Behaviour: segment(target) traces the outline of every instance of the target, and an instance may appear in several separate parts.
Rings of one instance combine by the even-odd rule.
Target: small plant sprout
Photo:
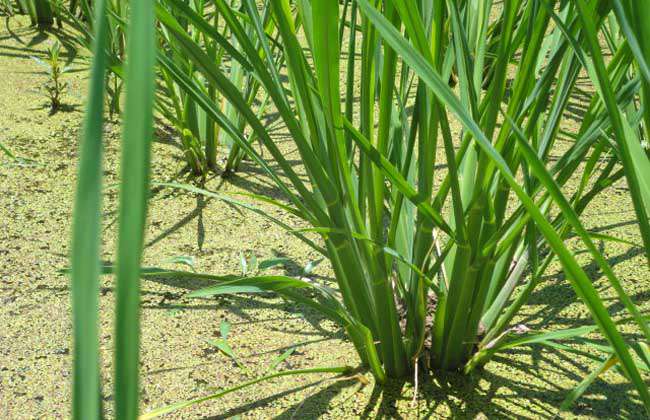
[[[191,256],[179,255],[181,256],[175,256],[166,260],[163,261],[166,263],[183,265],[189,267],[192,271],[196,272],[195,261],[195,257]]]
[[[48,76],[48,80],[43,87],[48,96],[50,103],[50,116],[55,113],[61,108],[61,98],[64,92],[68,88],[68,83],[62,80],[62,76],[69,71],[69,67],[65,65],[61,59],[61,44],[55,40],[47,50],[45,61],[33,56],[33,58],[40,66],[44,68]]]
[[[216,347],[220,352],[232,359],[237,366],[241,369],[249,373],[247,368],[239,359],[228,342],[228,338],[230,330],[230,324],[226,321],[222,319],[220,326],[220,338],[213,340],[208,340],[209,344]]]
[[[266,372],[267,374],[277,370],[278,367],[284,362],[295,352],[297,347],[295,346],[291,346],[293,347],[290,347],[281,354],[275,358],[273,360],[269,366]]]

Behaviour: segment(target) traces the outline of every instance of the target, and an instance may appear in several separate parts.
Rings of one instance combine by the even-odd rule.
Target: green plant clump
[[[578,340],[605,354],[601,372],[617,365],[635,388],[646,409],[650,409],[650,393],[639,371],[648,370],[650,327],[594,240],[618,240],[585,230],[581,217],[591,201],[618,180],[626,180],[647,257],[650,263],[650,162],[642,145],[650,133],[650,31],[650,3],[631,0],[527,0],[483,1],[407,0],[284,0],[257,2],[159,0],[132,3],[126,39],[126,97],[119,244],[116,266],[118,297],[116,336],[116,410],[121,419],[137,416],[138,374],[138,293],[139,265],[147,203],[152,101],[158,73],[179,99],[177,115],[201,114],[273,179],[286,200],[250,195],[300,218],[309,228],[289,231],[325,257],[335,273],[337,291],[306,279],[272,275],[224,276],[155,270],[155,275],[198,277],[216,282],[200,296],[270,291],[314,308],[340,325],[354,345],[362,363],[379,381],[412,375],[416,369],[472,372],[503,351],[533,344],[559,346],[558,341]],[[72,260],[76,326],[75,415],[84,419],[99,414],[96,333],[100,172],[99,134],[103,112],[96,101],[103,95],[107,19],[119,27],[101,1],[95,2],[95,60],[79,177]],[[592,316],[594,326],[547,332],[531,331],[512,323],[554,261],[560,264],[566,280]],[[565,241],[576,236],[615,294],[641,339],[625,335],[609,313],[600,292]],[[575,130],[567,131],[562,124],[580,79],[586,78],[594,92]],[[267,111],[276,115],[300,158],[302,176],[277,146],[272,127],[263,121]],[[195,138],[203,130],[185,126],[188,148],[199,154]],[[223,199],[223,195],[178,184],[169,186]],[[583,336],[597,331],[608,344],[599,345]],[[590,375],[572,400],[599,375]],[[242,83],[236,65],[246,74]],[[315,242],[306,233],[318,234]]]

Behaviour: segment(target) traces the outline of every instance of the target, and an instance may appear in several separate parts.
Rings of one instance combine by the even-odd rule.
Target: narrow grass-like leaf
[[[615,355],[611,355],[588,375],[573,389],[568,394],[560,406],[560,411],[567,411],[573,404],[587,389],[598,377],[617,364],[617,359]]]
[[[273,360],[271,364],[270,364],[267,372],[271,372],[275,370],[279,365],[287,359],[296,351],[296,347],[291,347],[285,351]]]
[[[380,33],[414,70],[439,98],[459,119],[465,128],[473,134],[477,143],[489,158],[521,201],[559,259],[578,296],[584,301],[601,330],[613,346],[622,365],[644,402],[646,409],[650,410],[650,395],[631,357],[627,346],[612,320],[591,281],[561,240],[557,233],[519,183],[511,172],[507,163],[494,147],[448,86],[431,67],[384,17],[365,0],[359,0],[360,7],[376,26]]]
[[[125,106],[122,151],[119,227],[116,279],[117,283],[115,341],[115,414],[117,418],[128,419],[137,418],[139,402],[139,376],[140,324],[139,320],[140,302],[140,262],[143,247],[149,188],[150,145],[153,134],[153,118],[156,45],[153,0],[143,0],[131,3],[131,13],[128,30],[128,55],[125,82],[128,89]]]
[[[642,189],[641,179],[637,170],[644,168],[637,168],[631,147],[631,141],[623,123],[624,118],[616,102],[615,95],[607,75],[603,56],[601,52],[595,25],[590,11],[582,1],[576,3],[586,36],[586,40],[594,66],[595,78],[594,82],[607,107],[614,132],[620,151],[621,162],[625,170],[627,180],[645,247],[645,252],[648,265],[650,265],[650,222],[648,216],[646,191]],[[647,171],[648,166],[646,162],[644,171]],[[647,175],[647,172],[640,175]]]
[[[273,373],[259,378],[254,379],[216,393],[203,397],[188,401],[177,403],[148,412],[139,417],[140,420],[144,420],[153,418],[178,410],[212,400],[217,399],[234,392],[251,386],[259,383],[280,377],[295,375],[301,375],[327,373],[344,374],[353,371],[348,367],[333,367],[329,368],[317,368],[293,370]]]
[[[102,181],[104,82],[107,62],[104,54],[99,53],[94,55],[91,68],[89,89],[80,148],[76,195],[73,216],[72,239],[70,260],[71,268],[70,274],[71,282],[74,346],[72,418],[80,420],[102,418],[98,321],[101,229],[101,195]],[[95,4],[95,41],[93,45],[94,52],[103,51],[107,38],[107,22],[105,16],[106,0],[98,0]]]

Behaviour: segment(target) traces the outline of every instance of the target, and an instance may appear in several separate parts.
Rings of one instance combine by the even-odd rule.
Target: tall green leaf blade
[[[101,418],[100,370],[98,325],[101,225],[102,151],[104,95],[104,81],[107,63],[106,55],[102,53],[107,40],[107,21],[105,17],[106,0],[98,0],[95,4],[95,41],[93,47],[95,53],[91,69],[86,112],[81,141],[76,194],[74,211],[71,253],[71,285],[74,341],[73,392],[72,418],[80,420]]]
[[[520,150],[529,165],[531,171],[535,176],[544,186],[558,205],[567,221],[573,228],[580,237],[618,295],[620,299],[628,311],[632,314],[644,335],[650,342],[650,328],[640,312],[634,303],[627,294],[610,266],[591,238],[591,236],[583,226],[571,205],[562,193],[559,187],[546,169],[534,150],[526,141],[524,135],[511,118],[506,114],[506,118],[514,129]]]
[[[650,215],[650,161],[646,152],[642,146],[638,138],[635,134],[627,119],[622,115],[622,122],[625,134],[624,139],[630,151],[632,166],[637,175],[639,182],[639,189],[643,203],[645,204],[646,213]]]
[[[125,83],[127,90],[123,127],[121,182],[118,247],[116,277],[117,287],[115,339],[115,407],[116,419],[136,419],[138,414],[139,388],[139,314],[140,298],[139,294],[140,264],[143,245],[149,187],[150,146],[153,133],[153,119],[156,49],[156,38],[153,0],[142,0],[131,3],[131,14],[128,30],[128,53]]]
[[[639,393],[647,409],[650,410],[650,395],[629,352],[628,347],[613,322],[591,281],[557,233],[532,200],[525,192],[511,172],[507,163],[497,151],[448,86],[420,54],[416,52],[413,48],[393,26],[365,0],[358,0],[361,8],[382,35],[436,95],[459,119],[465,128],[473,134],[477,143],[486,154],[519,198],[559,259],[576,293],[584,301],[604,335],[610,342],[620,360],[624,370]]]
[[[594,21],[591,11],[584,3],[579,1],[576,4],[585,34],[585,38],[593,63],[593,70],[590,74],[608,110],[615,138],[618,145],[621,162],[625,170],[628,185],[644,243],[647,262],[650,266],[650,224],[640,178],[635,168],[635,162],[626,131],[623,121],[623,117],[617,104],[615,95],[608,77],[598,38]]]

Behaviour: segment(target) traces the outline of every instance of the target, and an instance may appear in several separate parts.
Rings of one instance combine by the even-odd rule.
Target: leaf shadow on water
[[[416,403],[413,405],[413,381],[401,380],[391,380],[382,386],[364,385],[354,378],[342,378],[316,381],[277,392],[271,395],[230,409],[218,415],[202,417],[207,420],[229,418],[256,410],[260,411],[295,393],[305,393],[304,399],[294,403],[272,418],[278,419],[319,418],[326,415],[344,418],[381,419],[495,418],[540,419],[558,418],[558,409],[571,385],[554,381],[560,375],[566,375],[574,385],[590,370],[588,366],[567,358],[558,361],[552,350],[545,354],[534,349],[528,349],[530,356],[542,358],[548,366],[541,367],[533,362],[519,362],[505,355],[495,357],[493,364],[501,364],[501,370],[492,366],[469,375],[457,373],[434,373],[430,376],[421,377]],[[634,389],[628,384],[611,384],[599,379],[593,383],[583,396],[564,416],[573,417],[577,416],[596,418],[642,418],[643,404],[632,395]],[[582,377],[569,369],[563,368],[564,363],[580,367]],[[531,375],[538,379],[538,383],[530,383]]]
[[[551,324],[572,328],[594,323],[585,310],[585,317],[578,317],[561,314],[566,308],[579,301],[574,290],[562,271],[558,271],[542,278],[542,282],[531,295],[527,302],[528,305],[538,307],[538,309],[522,318],[521,322],[527,325],[543,326]],[[593,279],[598,292],[602,294],[607,289],[611,287],[604,277],[597,263],[593,261],[582,266],[583,270]],[[639,247],[631,247],[617,254],[608,257],[607,261],[612,268],[644,254],[644,250]],[[603,297],[603,301],[611,315],[624,314],[625,308],[617,297]],[[650,300],[649,292],[641,292],[634,294],[630,294],[630,298],[639,306]]]
[[[594,367],[595,361],[559,350],[540,346],[532,346],[511,350],[498,355],[485,367],[468,376],[457,373],[434,374],[420,379],[417,406],[408,408],[412,398],[413,386],[411,381],[392,381],[383,386],[374,386],[368,395],[361,396],[362,403],[354,402],[348,407],[340,408],[358,392],[353,386],[359,382],[337,382],[308,394],[304,400],[287,407],[276,419],[311,418],[340,413],[361,418],[515,418],[558,418],[558,409],[566,396]],[[628,382],[598,378],[563,416],[569,417],[614,418],[643,418],[644,409],[632,386]],[[574,327],[592,323],[590,318],[561,316],[562,310],[578,300],[562,273],[549,276],[531,298],[532,305],[543,307],[524,317],[537,328],[548,328],[552,325]],[[211,418],[224,418],[254,410],[263,410],[265,406],[289,395],[285,390],[271,396],[230,410],[220,416]],[[609,258],[609,263],[615,265],[639,255],[639,250],[633,247]],[[622,309],[616,299],[611,298],[609,309],[614,314]],[[646,292],[630,296],[637,302],[644,302],[650,299]],[[584,269],[593,269],[596,278],[595,268],[588,265]]]
[[[354,415],[363,418],[441,418],[441,412],[452,418],[554,418],[557,412],[551,408],[559,407],[567,392],[589,373],[594,363],[577,360],[570,354],[537,346],[529,348],[520,348],[498,356],[484,369],[470,376],[447,374],[420,378],[417,407],[405,408],[411,402],[413,385],[407,381],[393,381],[382,387],[372,387],[368,395],[363,395],[361,403],[354,396],[358,391],[358,380],[317,381],[278,392],[270,396],[230,409],[222,414],[206,419],[223,419],[263,408],[296,393],[306,394],[305,399],[286,408],[277,418],[314,418],[344,410],[355,410]],[[166,304],[144,303],[143,310],[153,310],[175,308],[186,310],[225,310],[246,322],[259,322],[251,312],[260,309],[276,309],[289,316],[299,313],[315,328],[314,332],[288,331],[296,334],[341,338],[341,332],[333,333],[320,325],[323,319],[318,313],[295,304],[266,298],[271,295],[262,294],[255,298],[235,296],[220,298],[201,299],[199,304]],[[643,407],[636,397],[632,387],[626,383],[612,383],[598,379],[574,405],[567,415],[603,418],[642,418]],[[563,309],[577,300],[569,283],[560,272],[545,277],[542,284],[532,295],[529,303],[538,309],[524,316],[523,322],[538,328],[545,328],[552,324],[568,327],[574,327],[591,323],[588,317],[579,318],[562,315]],[[158,296],[155,291],[146,291],[146,284],[152,282],[187,291],[195,290],[213,285],[210,281],[160,276],[147,278],[143,281],[143,296]],[[632,247],[608,258],[610,265],[614,266],[642,254],[640,248]],[[297,264],[292,263],[284,268],[286,275],[296,275],[303,269]],[[582,267],[596,279],[600,277],[597,267],[591,263]],[[623,308],[613,298],[609,306],[610,312],[618,312]],[[632,296],[637,303],[650,299],[646,293]],[[541,381],[541,385],[525,379],[533,376]],[[511,357],[514,353],[524,356],[526,361]],[[604,284],[601,278],[596,285],[600,287]],[[352,405],[343,407],[349,400]]]
[[[310,412],[306,415],[308,409],[313,407],[312,401],[318,401],[319,404],[325,403],[327,405],[330,401],[344,390],[358,381],[351,379],[349,380],[339,380],[335,381],[330,385],[311,395],[301,402],[294,405],[294,413],[284,413],[276,418],[298,419],[305,418],[317,418],[320,413],[314,412]],[[203,417],[201,418],[205,420],[223,420],[247,413],[252,410],[261,408],[281,398],[289,396],[294,393],[308,390],[325,382],[333,382],[325,380],[317,380],[307,384],[294,387],[288,390],[278,392],[268,397],[257,400],[252,403],[239,406],[218,415]]]
[[[282,191],[268,175],[266,171],[253,162],[243,160],[237,172],[228,175],[228,183],[235,187],[247,192],[276,199],[285,199],[286,197]],[[301,161],[288,159],[288,163],[297,171],[303,168],[298,167]],[[272,161],[267,163],[269,167],[276,171],[280,171],[280,167]]]
[[[248,312],[263,309],[277,310],[290,315],[300,314],[300,317],[312,327],[313,331],[287,331],[285,326],[277,329],[293,334],[304,336],[322,336],[332,338],[342,338],[342,332],[329,329],[323,326],[323,322],[327,320],[322,314],[313,309],[284,300],[280,300],[268,293],[256,294],[254,298],[248,296],[232,295],[208,298],[193,298],[192,302],[202,302],[198,304],[175,303],[166,301],[162,304],[143,304],[143,310],[171,309],[194,310],[221,309],[247,322],[255,322],[256,318]],[[214,286],[214,282],[209,280],[161,276],[145,277],[144,282],[152,282],[184,290],[188,292]],[[143,297],[149,292],[143,287]]]
[[[320,380],[286,389],[280,388],[273,394],[230,409],[218,415],[205,419],[223,419],[278,404],[282,399],[294,401],[296,392],[305,398],[284,408],[276,419],[313,418],[340,413],[361,418],[531,418],[556,418],[558,408],[568,392],[587,375],[594,365],[592,361],[546,347],[534,346],[529,348],[520,348],[498,355],[486,367],[469,376],[453,373],[422,375],[420,379],[417,406],[411,407],[413,388],[412,381],[392,381],[383,386],[370,386],[364,394],[357,379]],[[205,299],[199,304],[168,304],[144,303],[143,311],[176,308],[187,310],[224,310],[241,319],[238,323],[262,322],[249,312],[264,309],[279,310],[289,318],[298,314],[313,326],[314,331],[289,331],[289,333],[309,337],[342,338],[342,332],[321,327],[323,318],[316,312],[289,302],[266,298],[271,295],[262,294],[254,298],[237,296]],[[601,418],[642,418],[643,407],[628,383],[613,383],[598,378],[565,415]],[[572,289],[559,274],[553,284],[546,281],[531,301],[535,306],[544,305],[536,314],[529,315],[530,320],[543,318],[539,327],[544,328],[550,323],[566,326],[584,325],[589,319],[563,317],[559,315],[563,308],[576,300]],[[146,290],[146,283],[157,283],[185,291],[195,290],[214,284],[205,280],[159,276],[143,279],[143,299],[161,297],[159,292]],[[629,257],[629,252],[612,257],[612,263]],[[296,266],[286,269],[291,272],[301,268]],[[245,358],[260,356],[249,353]],[[609,310],[616,310],[615,303]],[[277,321],[286,319],[281,315]],[[286,332],[281,324],[278,328]]]
[[[70,65],[74,63],[79,55],[78,42],[72,32],[66,28],[59,28],[55,26],[47,27],[36,27],[22,23],[19,23],[17,27],[13,28],[8,17],[6,17],[3,29],[7,32],[0,32],[0,41],[12,39],[19,47],[15,47],[5,44],[0,49],[0,56],[28,59],[34,55],[41,56],[45,55],[48,41],[55,39],[59,41],[64,48],[63,53],[60,55],[65,59],[66,65]]]
[[[535,346],[528,348],[519,348],[497,356],[485,368],[469,376],[449,373],[420,378],[417,406],[409,407],[412,398],[413,386],[410,381],[392,381],[384,386],[373,386],[368,393],[357,397],[359,382],[354,379],[316,381],[287,389],[280,389],[274,394],[234,408],[208,419],[223,419],[263,408],[299,392],[307,397],[284,409],[276,418],[314,418],[339,412],[364,418],[439,418],[444,415],[453,418],[554,418],[567,392],[585,377],[595,363],[558,350]],[[237,296],[205,299],[199,304],[144,304],[143,310],[178,308],[185,310],[225,310],[241,319],[241,323],[259,322],[251,312],[260,309],[279,309],[289,317],[299,312],[316,331],[288,331],[297,335],[342,338],[342,332],[334,332],[321,327],[323,318],[316,312],[289,302],[266,298],[271,295],[261,294],[254,298]],[[643,407],[628,383],[612,383],[598,378],[587,390],[566,415],[602,418],[642,418]],[[538,328],[545,328],[552,324],[573,327],[589,323],[590,318],[576,318],[561,315],[561,311],[577,299],[566,279],[560,273],[549,276],[531,298],[532,307],[542,306],[523,320]],[[211,281],[160,276],[147,278],[143,281],[143,298],[157,292],[146,290],[146,284],[152,282],[187,291],[195,290],[212,285]],[[632,248],[609,258],[613,265],[634,257],[639,253],[638,249]],[[284,267],[288,275],[301,270],[299,265]],[[614,312],[621,309],[613,299],[609,309]],[[644,294],[633,297],[637,301],[645,301],[650,297]],[[278,329],[286,332],[281,324]]]

